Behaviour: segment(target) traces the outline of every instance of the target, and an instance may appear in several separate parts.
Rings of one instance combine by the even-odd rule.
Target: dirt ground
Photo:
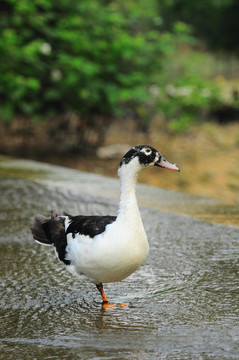
[[[124,123],[116,122],[109,129],[106,138],[105,146],[116,144],[126,144],[130,147],[139,144],[148,144],[153,146],[159,150],[167,160],[178,165],[182,169],[180,173],[171,172],[164,169],[155,168],[144,171],[140,176],[139,181],[148,184],[161,187],[167,189],[181,191],[200,196],[210,198],[221,200],[224,204],[239,204],[239,123],[235,123],[224,125],[220,125],[213,123],[204,123],[193,127],[182,134],[173,134],[167,131],[158,124],[153,124],[148,134],[143,134],[135,131],[134,125],[129,122]],[[97,157],[72,158],[58,159],[51,158],[47,161],[85,171],[103,174],[109,176],[117,176],[117,170],[121,155],[111,158],[101,159]]]

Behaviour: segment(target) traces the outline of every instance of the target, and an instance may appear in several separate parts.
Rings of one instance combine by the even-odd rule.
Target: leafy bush
[[[158,2],[160,12],[164,20],[163,28],[170,31],[176,21],[181,21],[191,25],[193,29],[193,33],[197,36],[204,39],[211,48],[214,49],[228,50],[238,54],[239,49],[238,42],[239,23],[238,18],[239,5],[238,0],[203,0],[199,1],[185,0],[162,0]],[[202,21],[202,19],[206,19],[206,21]]]
[[[0,117],[5,121],[10,121],[18,117],[23,117],[38,122],[46,119],[54,124],[56,118],[65,114],[73,113],[77,115],[78,119],[75,131],[80,134],[82,143],[87,140],[81,134],[87,129],[96,129],[99,136],[111,117],[119,115],[119,109],[137,108],[138,104],[147,103],[150,97],[148,88],[156,71],[160,71],[162,59],[167,52],[173,47],[173,41],[169,34],[161,34],[157,29],[157,25],[153,16],[155,9],[152,0],[148,6],[144,1],[136,5],[134,1],[129,1],[125,4],[114,1],[81,0],[83,1],[63,0],[55,2],[48,0],[23,0],[19,1],[5,0],[3,15],[1,21],[2,30],[0,48],[1,57],[0,72]]]
[[[180,73],[167,79],[166,83],[162,90],[161,90],[159,98],[160,108],[163,112],[168,122],[168,125],[170,129],[178,131],[184,131],[192,124],[200,120],[206,121],[210,112],[218,107],[221,102],[219,90],[217,86],[214,82],[205,79],[194,73],[190,73],[189,68],[185,74],[182,67]]]
[[[210,106],[211,96],[203,95],[204,84],[186,73],[181,73],[172,85],[176,90],[175,95],[170,94],[170,72],[164,75],[165,65],[171,59],[177,57],[178,45],[182,43],[193,44],[193,39],[189,28],[182,23],[175,24],[171,32],[161,30],[162,20],[158,13],[156,0],[144,0],[123,2],[110,0],[80,0],[61,0],[57,1],[45,0],[4,0],[2,4],[0,54],[1,52],[0,73],[0,119],[6,123],[19,119],[24,119],[23,123],[27,123],[29,128],[39,124],[45,124],[45,137],[52,139],[60,146],[83,149],[87,146],[98,146],[104,139],[105,131],[112,117],[130,115],[136,119],[140,129],[146,130],[153,115],[159,109],[164,111],[170,120],[183,117],[187,123],[199,109]],[[182,91],[190,92],[190,96],[182,96]],[[160,84],[160,97],[156,94]],[[181,114],[187,108],[186,114]]]

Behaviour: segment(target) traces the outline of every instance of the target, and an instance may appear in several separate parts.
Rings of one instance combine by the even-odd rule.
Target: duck
[[[123,156],[118,169],[118,173],[120,181],[120,198],[117,216],[107,215],[103,216],[99,215],[71,215],[65,212],[60,213],[54,209],[48,217],[41,215],[35,215],[31,228],[31,232],[34,240],[39,244],[53,247],[58,258],[66,267],[71,273],[79,278],[86,278],[95,284],[101,296],[102,304],[111,304],[104,291],[102,284],[122,281],[133,273],[143,264],[147,257],[149,252],[149,245],[137,202],[136,193],[136,185],[138,176],[140,172],[148,167],[155,166],[179,172],[179,168],[165,159],[158,150],[151,146],[147,145],[137,145],[132,148]]]

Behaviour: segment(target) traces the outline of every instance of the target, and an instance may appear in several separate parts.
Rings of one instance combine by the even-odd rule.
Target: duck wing
[[[106,226],[112,223],[116,220],[116,216],[84,216],[80,215],[76,216],[72,216],[68,214],[64,214],[69,218],[69,224],[66,230],[66,235],[71,234],[73,238],[78,234],[88,236],[92,238],[104,232],[106,228]]]

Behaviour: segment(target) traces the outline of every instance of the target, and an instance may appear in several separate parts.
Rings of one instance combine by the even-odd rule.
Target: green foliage
[[[85,117],[90,117],[97,113],[97,115],[111,116],[116,114],[116,105],[119,103],[148,101],[149,95],[147,88],[156,69],[160,69],[160,59],[171,46],[171,39],[165,39],[150,23],[155,8],[149,7],[143,1],[144,7],[140,8],[130,1],[123,5],[116,1],[107,1],[99,2],[94,0],[86,1],[61,0],[56,2],[48,0],[37,0],[33,2],[29,0],[16,1],[5,0],[5,15],[2,19],[2,29],[0,49],[1,54],[0,77],[1,117],[7,120],[19,115],[28,117],[45,116],[53,116],[67,112],[76,112]]]
[[[172,70],[165,65],[170,61],[174,63],[177,58],[177,50],[180,44],[194,45],[195,40],[191,35],[191,27],[181,22],[174,22],[171,32],[162,30],[163,21],[158,11],[156,0],[145,0],[121,2],[116,0],[80,0],[60,0],[56,1],[46,0],[4,0],[1,18],[0,67],[0,118],[6,122],[19,118],[33,120],[37,123],[47,120],[50,134],[62,133],[62,137],[57,138],[58,144],[65,140],[67,132],[72,131],[71,141],[81,140],[83,146],[87,140],[82,132],[87,133],[94,128],[97,135],[96,143],[103,140],[102,134],[111,117],[129,115],[135,117],[140,128],[146,130],[155,111],[164,111],[174,129],[187,126],[201,109],[208,109],[214,100],[215,92],[209,83],[205,84],[201,79],[187,72],[186,67],[172,78]],[[69,124],[75,124],[73,131]],[[54,125],[57,117],[60,121]]]
[[[157,102],[159,111],[164,115],[168,123],[169,128],[176,131],[184,131],[192,124],[201,120],[207,120],[209,113],[216,108],[222,103],[220,92],[216,83],[208,79],[204,74],[204,65],[206,58],[205,54],[187,49],[186,48],[185,53],[175,52],[166,58],[163,65],[163,70],[157,83],[161,83],[164,85],[158,88]]]
[[[167,85],[162,95],[162,109],[166,115],[169,121],[169,126],[172,130],[183,131],[187,129],[191,124],[196,122],[200,119],[206,120],[207,114],[220,104],[220,100],[219,91],[215,84],[210,81],[207,81],[194,74],[180,75]]]
[[[229,50],[238,54],[239,50],[238,40],[239,24],[238,20],[239,4],[238,0],[202,0],[198,1],[186,0],[158,0],[158,4],[159,10],[164,20],[163,27],[166,31],[172,29],[176,21],[181,21],[191,25],[194,33],[198,37],[203,38],[212,49],[216,49]]]

